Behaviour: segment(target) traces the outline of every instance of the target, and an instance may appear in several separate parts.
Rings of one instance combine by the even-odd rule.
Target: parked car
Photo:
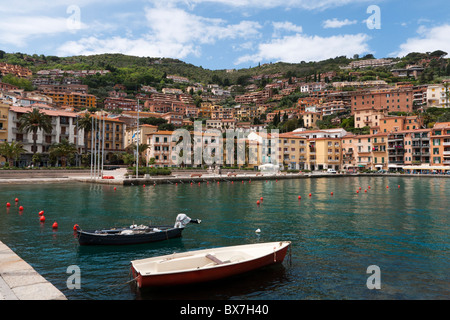
[[[328,169],[327,172],[330,173],[336,174],[337,172],[333,169]]]
[[[382,170],[382,169],[377,172],[379,173],[387,173],[387,171],[386,170]]]

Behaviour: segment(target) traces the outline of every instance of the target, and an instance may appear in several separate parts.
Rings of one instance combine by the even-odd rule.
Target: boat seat
[[[227,263],[210,254],[207,254],[205,257],[209,259],[219,265],[222,264]]]

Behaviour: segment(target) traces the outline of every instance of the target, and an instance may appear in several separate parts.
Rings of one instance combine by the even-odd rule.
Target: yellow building
[[[289,170],[300,170],[304,169],[307,161],[307,139],[301,136],[297,136],[290,132],[290,133],[279,134],[279,144],[278,148],[279,154],[279,163]]]
[[[77,109],[88,108],[96,108],[96,96],[90,94],[74,92],[69,93],[65,92],[48,92],[44,94],[50,97],[57,106],[69,106]]]
[[[341,166],[341,138],[314,138],[307,140],[307,163],[306,168],[312,171],[331,169],[340,170]]]
[[[305,129],[306,128],[317,128],[317,121],[319,121],[323,120],[323,117],[321,113],[311,112],[306,112],[302,114],[301,115],[303,119]]]
[[[9,105],[1,103],[0,104],[0,143],[3,142],[7,141],[8,135],[8,129],[7,131],[8,125],[8,119]]]
[[[139,127],[139,143],[142,144],[147,143],[147,135],[154,132],[158,131],[158,126],[154,125],[145,124],[141,124]],[[136,134],[137,130],[136,129],[136,125],[133,127],[127,127],[125,131],[125,147],[127,147],[132,144],[136,144],[137,138]]]

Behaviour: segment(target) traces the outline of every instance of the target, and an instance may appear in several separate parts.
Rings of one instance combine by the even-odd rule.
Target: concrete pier
[[[16,254],[8,247],[0,241],[0,300],[67,300],[64,294],[39,274],[27,263]]]

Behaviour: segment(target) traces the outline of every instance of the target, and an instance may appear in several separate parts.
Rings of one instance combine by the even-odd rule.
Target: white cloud
[[[74,32],[75,30],[71,28],[70,21],[66,18],[56,18],[44,16],[7,16],[0,19],[0,43],[12,44],[18,46],[24,46],[27,40],[33,37],[46,36],[53,34],[68,32]],[[87,26],[80,22],[79,28],[84,30]]]
[[[357,20],[353,20],[351,21],[347,19],[343,20],[339,20],[335,18],[334,19],[330,19],[326,20],[323,22],[323,26],[325,29],[330,28],[340,28],[344,26],[356,24],[358,22]]]
[[[286,21],[287,22],[273,22],[272,24],[274,28],[274,32],[272,36],[275,37],[279,37],[279,32],[284,31],[292,32],[301,33],[303,28],[300,26],[298,26],[290,22]]]
[[[258,30],[262,28],[259,23],[251,21],[242,21],[236,24],[228,24],[224,19],[211,19],[195,15],[178,8],[157,6],[158,7],[145,9],[145,17],[148,30],[136,39],[129,39],[118,36],[113,38],[101,39],[94,37],[86,37],[76,41],[70,41],[59,47],[59,55],[83,55],[110,52],[118,52],[126,54],[142,56],[172,57],[182,59],[191,54],[199,57],[201,50],[201,45],[214,43],[219,40],[228,39],[249,39],[261,36]]]
[[[450,53],[450,24],[445,24],[440,26],[429,28],[422,26],[417,29],[418,37],[410,38],[406,40],[406,42],[400,45],[400,49],[396,52],[391,54],[397,56],[402,57],[412,52],[432,52],[438,50],[442,50],[446,52]]]
[[[366,34],[346,35],[340,35],[328,37],[312,36],[297,34],[293,36],[286,36],[280,39],[275,39],[267,43],[263,43],[258,46],[258,53],[251,55],[247,55],[239,58],[234,64],[238,65],[242,63],[251,62],[255,63],[265,61],[281,61],[291,63],[298,63],[302,61],[317,61],[344,55],[345,56],[351,56],[364,53],[369,52],[368,42],[369,38]]]
[[[170,0],[167,2],[187,5],[191,10],[197,5],[206,3],[219,4],[237,8],[247,8],[268,9],[282,7],[287,9],[292,8],[297,8],[311,10],[319,9],[320,10],[337,7],[349,4],[374,2],[374,0],[318,0],[314,1],[308,0],[267,0],[263,1],[259,0]],[[161,0],[150,0],[152,2],[157,3]]]

